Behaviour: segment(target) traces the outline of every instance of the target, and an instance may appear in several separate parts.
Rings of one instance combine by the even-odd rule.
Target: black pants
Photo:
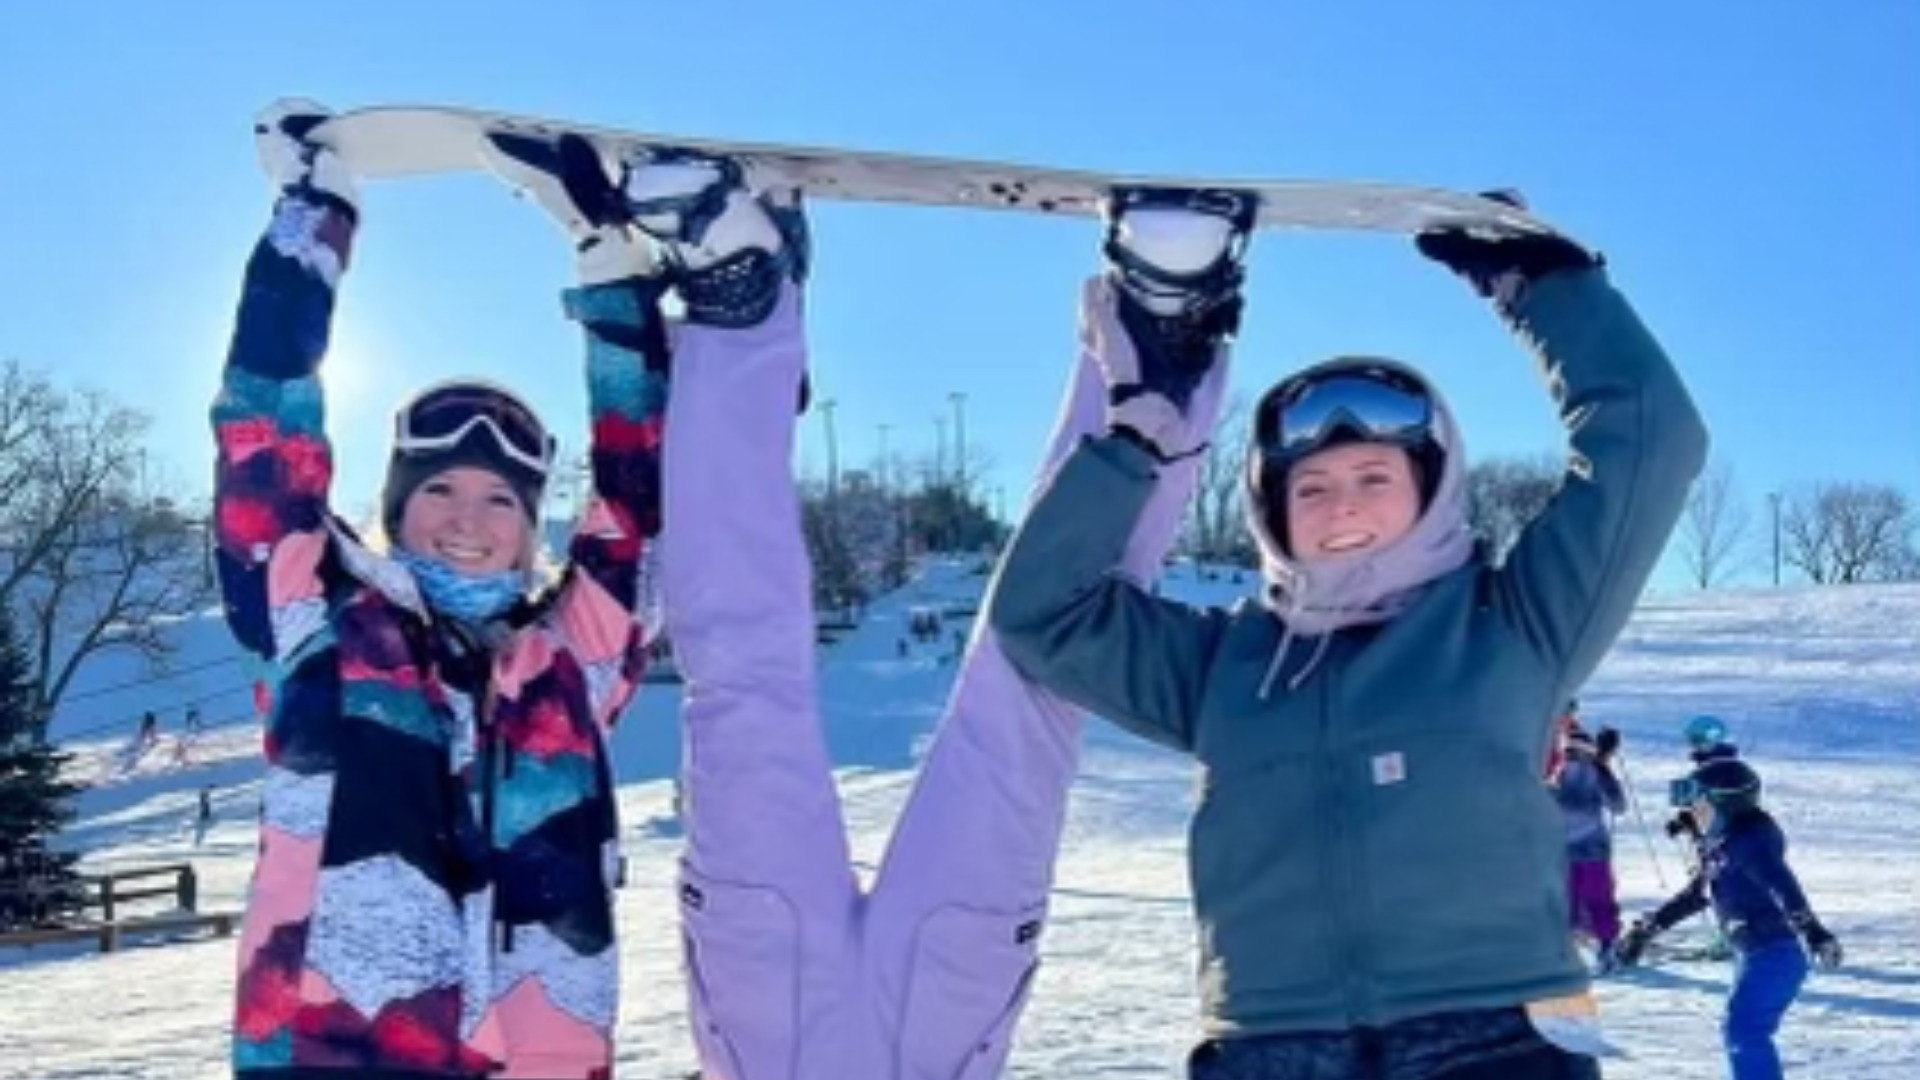
[[[1213,1040],[1196,1046],[1188,1061],[1188,1080],[1599,1080],[1600,1073],[1596,1060],[1560,1049],[1541,1037],[1520,1008],[1453,1013],[1417,1018],[1384,1027]]]

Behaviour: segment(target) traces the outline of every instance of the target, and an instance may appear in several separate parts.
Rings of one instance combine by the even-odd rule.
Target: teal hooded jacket
[[[1133,732],[1197,758],[1204,774],[1189,837],[1190,884],[1198,927],[1203,1008],[1207,1037],[1347,1029],[1458,1010],[1514,1006],[1582,990],[1588,982],[1567,930],[1566,861],[1561,813],[1540,778],[1555,715],[1607,654],[1654,568],[1707,453],[1705,428],[1670,360],[1599,269],[1558,273],[1533,284],[1511,314],[1521,337],[1537,352],[1572,445],[1562,488],[1497,565],[1469,550],[1404,592],[1384,618],[1322,632],[1306,617],[1286,626],[1287,590],[1315,569],[1291,564],[1256,522],[1267,557],[1267,602],[1204,611],[1151,595],[1116,572],[1132,523],[1152,489],[1153,460],[1129,440],[1088,439],[1066,461],[1020,528],[990,594],[989,617],[1010,660],[1027,677]],[[1437,499],[1464,524],[1463,456],[1455,435]]]

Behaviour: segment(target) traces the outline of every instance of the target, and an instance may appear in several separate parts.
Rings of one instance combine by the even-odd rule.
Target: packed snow
[[[1811,978],[1780,1036],[1789,1075],[1820,1080],[1907,1080],[1920,1074],[1920,671],[1920,586],[1863,586],[1651,595],[1582,699],[1586,721],[1621,728],[1635,809],[1619,821],[1615,860],[1627,915],[1647,910],[1683,879],[1680,851],[1661,834],[1667,780],[1683,771],[1680,725],[1700,711],[1722,715],[1768,783],[1768,802],[1791,838],[1791,859],[1821,916],[1847,947],[1846,967]],[[1011,1077],[1171,1078],[1180,1074],[1197,1026],[1193,943],[1182,852],[1195,772],[1182,760],[1097,722],[1089,727],[1038,983],[1009,1068]],[[216,619],[180,623],[172,676],[155,680],[131,664],[97,663],[57,719],[54,737],[78,755],[74,769],[88,784],[71,837],[90,873],[190,860],[199,872],[202,910],[239,910],[250,869],[260,768],[248,686],[252,675]],[[204,1078],[226,1075],[235,938],[154,939],[106,956],[83,944],[0,951],[0,1076]],[[856,630],[821,651],[823,693],[857,858],[869,867],[878,856],[955,674],[952,633],[897,654],[913,609],[951,610],[964,626],[986,580],[977,560],[934,560],[904,589],[873,604]],[[685,1022],[670,880],[679,839],[670,778],[677,760],[676,687],[653,684],[638,697],[615,739],[630,883],[620,896],[624,986],[619,1075],[635,1078],[685,1078],[695,1067]],[[1692,1080],[1725,1076],[1717,1032],[1730,966],[1704,958],[1633,971],[1597,984],[1609,1037],[1630,1056],[1606,1063],[1609,1078]],[[1225,603],[1252,589],[1252,578],[1177,566],[1166,591],[1195,603]],[[153,708],[161,719],[155,745],[131,753],[139,715]],[[210,785],[216,815],[201,844],[194,826],[199,793]],[[183,706],[198,701],[206,729],[181,747]],[[1669,937],[1706,937],[1699,920]]]

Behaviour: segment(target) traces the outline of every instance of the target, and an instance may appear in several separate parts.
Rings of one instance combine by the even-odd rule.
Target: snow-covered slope
[[[1770,802],[1793,839],[1792,858],[1817,906],[1848,947],[1847,969],[1814,977],[1782,1033],[1790,1075],[1828,1080],[1905,1080],[1920,1065],[1920,751],[1920,587],[1858,587],[1650,597],[1582,701],[1587,720],[1623,729],[1630,775],[1650,836],[1627,817],[1616,854],[1627,911],[1647,909],[1681,874],[1676,850],[1659,833],[1666,779],[1680,771],[1679,724],[1698,711],[1723,715],[1767,778]],[[1099,723],[1090,726],[1040,979],[1011,1068],[1013,1077],[1174,1077],[1194,1034],[1193,950],[1182,851],[1193,776],[1186,763]],[[213,726],[181,765],[171,758],[181,702],[243,679],[218,623],[184,625],[178,678],[99,693],[137,673],[90,671],[86,697],[58,721],[97,786],[84,797],[74,837],[93,869],[192,859],[202,874],[203,907],[240,905],[251,858],[257,739],[243,696],[220,700],[205,712]],[[225,940],[140,948],[105,957],[73,948],[0,954],[0,1077],[223,1076],[234,945]],[[875,604],[860,627],[822,652],[824,695],[857,857],[877,858],[953,675],[951,636],[898,653],[913,608],[971,610],[985,581],[973,561],[940,561],[904,590]],[[633,881],[620,900],[625,936],[622,1076],[676,1078],[691,1070],[669,884],[677,844],[668,780],[678,755],[673,686],[644,690],[615,739]],[[1612,1036],[1634,1055],[1607,1068],[1609,1077],[1701,1080],[1724,1075],[1716,1026],[1729,969],[1705,960],[1633,973],[1600,986]],[[85,736],[107,713],[134,715],[149,707],[162,709],[162,743],[128,769],[121,757],[133,724]],[[1253,588],[1228,574],[1207,580],[1184,566],[1169,580],[1168,594],[1201,603],[1225,602]],[[218,817],[204,847],[192,847],[191,811],[201,785],[214,785]]]

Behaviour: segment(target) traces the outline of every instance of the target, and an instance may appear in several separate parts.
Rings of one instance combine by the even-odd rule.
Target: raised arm
[[[1496,582],[1497,601],[1518,632],[1561,672],[1563,696],[1584,683],[1621,631],[1660,557],[1706,455],[1708,435],[1687,391],[1664,351],[1611,283],[1596,256],[1558,236],[1519,235],[1488,238],[1453,230],[1420,238],[1423,251],[1459,272],[1490,298],[1536,355],[1571,445],[1561,489],[1516,541]]]
[[[599,220],[600,211],[582,208],[610,206],[619,197],[596,153],[585,141],[568,135],[556,141],[513,135],[493,136],[486,153],[499,176],[550,213],[574,246],[579,286],[563,293],[565,312],[584,327],[592,489],[571,536],[566,576],[554,606],[555,625],[594,675],[595,709],[604,724],[614,721],[638,681],[646,632],[640,582],[643,555],[660,528],[660,468],[666,400],[668,344],[658,305],[664,287],[647,242],[620,224]]]
[[[1151,596],[1139,585],[1118,573],[1132,528],[1153,489],[1154,463],[1146,452],[1121,437],[1109,436],[1084,442],[1074,450],[1020,527],[990,592],[987,614],[1009,661],[1026,677],[1084,708],[1153,741],[1181,750],[1191,750],[1205,675],[1224,629],[1224,617]]]
[[[337,281],[348,263],[358,216],[352,179],[333,153],[309,145],[299,137],[326,113],[307,102],[283,102],[269,108],[255,127],[262,163],[280,192],[269,227],[248,260],[234,333],[210,418],[216,443],[215,508],[216,560],[228,624],[241,646],[267,659],[285,658],[321,624],[324,606],[321,566],[329,541],[327,521],[333,455],[324,430],[323,397],[317,371],[328,344]]]

